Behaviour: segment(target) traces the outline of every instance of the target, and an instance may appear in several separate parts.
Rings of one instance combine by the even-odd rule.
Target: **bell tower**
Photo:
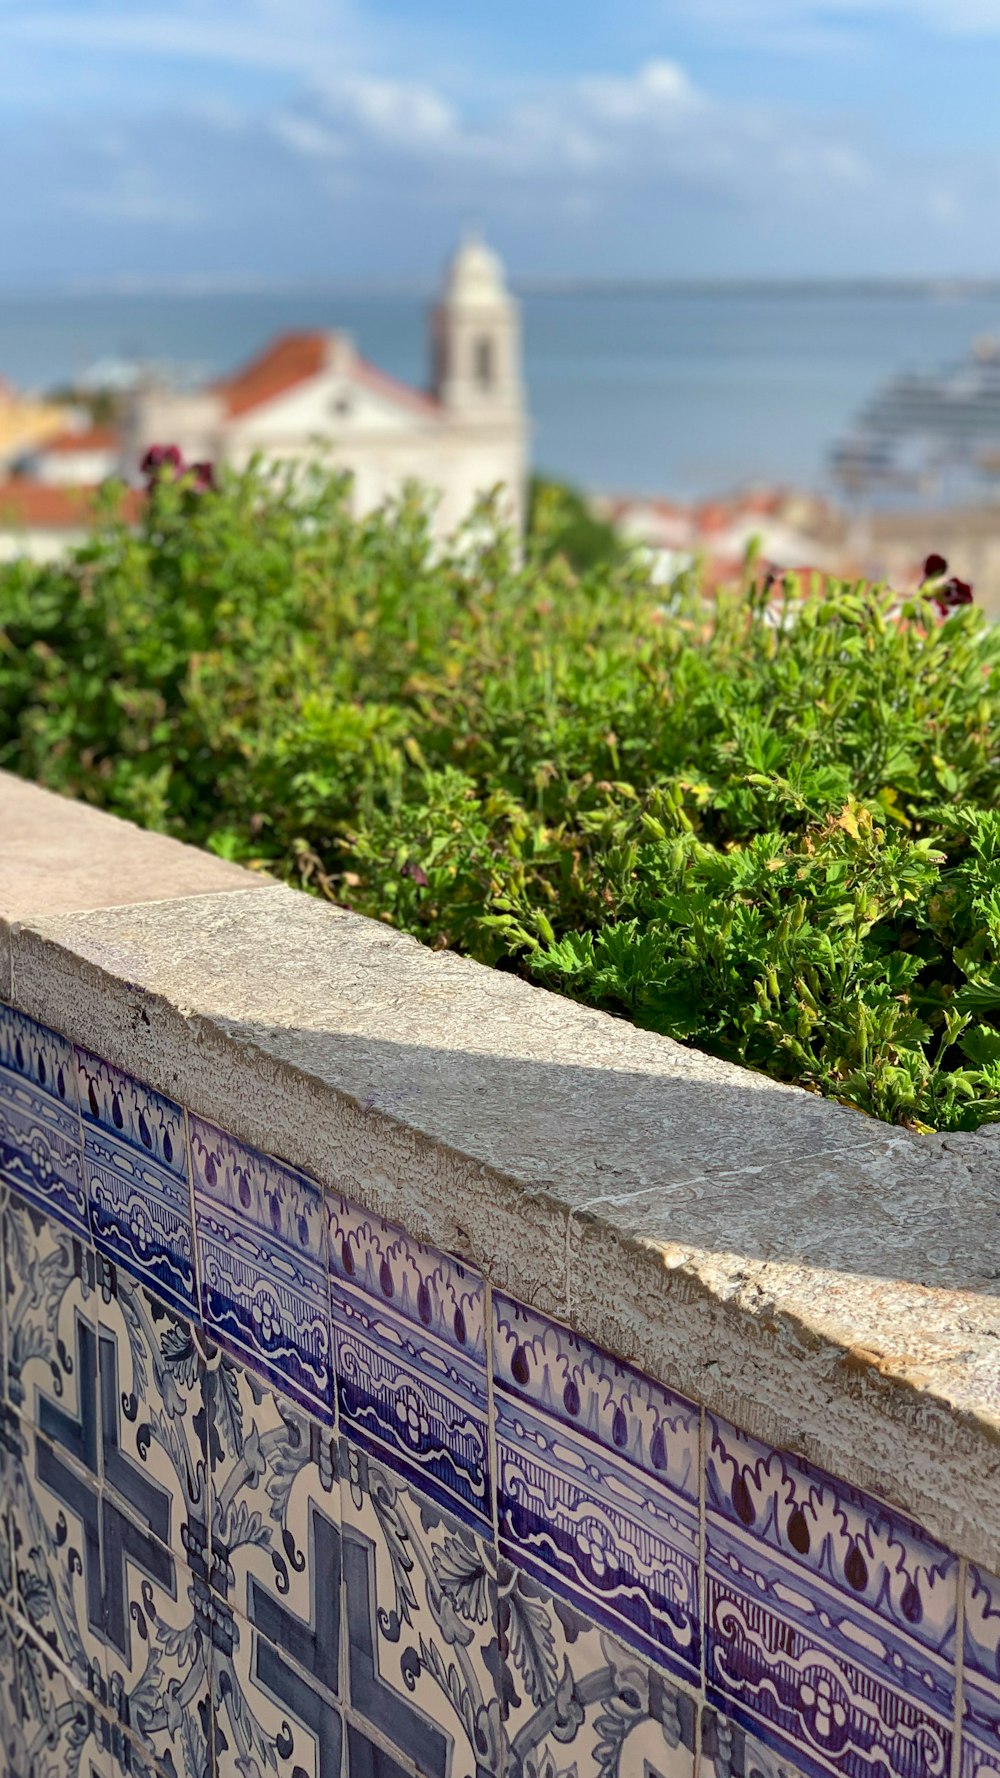
[[[501,261],[478,234],[466,236],[449,266],[443,296],[432,316],[433,391],[446,408],[468,420],[495,420],[523,414],[519,307],[508,291]]]

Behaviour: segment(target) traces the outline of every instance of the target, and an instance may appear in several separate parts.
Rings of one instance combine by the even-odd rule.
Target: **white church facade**
[[[430,316],[430,390],[423,394],[368,364],[345,332],[311,332],[282,336],[235,376],[194,393],[184,393],[154,384],[140,385],[130,401],[123,442],[126,467],[133,472],[147,449],[154,444],[177,444],[188,461],[208,460],[241,468],[258,452],[267,461],[299,461],[319,456],[332,468],[350,472],[353,509],[359,516],[377,507],[412,479],[435,493],[434,534],[446,538],[463,522],[480,495],[499,486],[505,520],[523,528],[528,444],[528,427],[522,376],[519,313],[497,256],[478,238],[464,242],[451,263],[442,297]]]

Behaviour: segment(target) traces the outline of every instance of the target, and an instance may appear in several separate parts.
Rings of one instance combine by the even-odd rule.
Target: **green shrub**
[[[420,498],[354,523],[341,482],[252,472],[211,492],[161,476],[135,533],[116,519],[114,490],[91,540],[62,565],[0,568],[0,765],[277,874],[442,945],[521,972],[571,995],[894,1121],[964,1129],[1000,1116],[1000,791],[993,684],[998,635],[968,606],[943,619],[918,599],[897,612],[878,588],[841,586],[805,599],[791,623],[774,625],[750,582],[707,606],[690,580],[673,588],[668,609],[628,557],[577,574],[546,531],[531,534],[523,562],[482,518],[447,556],[431,548]]]

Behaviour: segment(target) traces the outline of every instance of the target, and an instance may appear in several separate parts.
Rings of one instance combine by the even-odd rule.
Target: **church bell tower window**
[[[495,380],[494,343],[489,336],[481,336],[475,341],[474,352],[474,376],[477,387],[481,390],[486,391],[492,388]]]

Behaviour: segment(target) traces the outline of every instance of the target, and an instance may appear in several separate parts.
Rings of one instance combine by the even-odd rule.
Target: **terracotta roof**
[[[76,531],[88,528],[93,521],[98,488],[82,486],[69,488],[52,486],[26,477],[0,482],[0,530],[26,529]],[[138,490],[125,490],[118,509],[127,522],[136,522],[145,497]]]
[[[328,347],[327,336],[321,332],[287,334],[280,336],[255,359],[232,377],[216,385],[217,393],[223,397],[229,417],[236,417],[268,402],[318,375],[326,363]]]
[[[112,428],[95,426],[85,430],[75,431],[69,430],[61,432],[46,442],[44,448],[46,452],[69,455],[79,452],[110,451],[118,448],[120,442],[118,433]]]
[[[330,336],[320,331],[287,334],[279,337],[244,368],[215,386],[217,393],[223,398],[228,418],[236,418],[268,403],[321,374],[327,362]],[[352,356],[349,372],[352,379],[395,402],[425,412],[440,412],[440,404],[432,397],[425,395],[381,371],[359,356]]]

